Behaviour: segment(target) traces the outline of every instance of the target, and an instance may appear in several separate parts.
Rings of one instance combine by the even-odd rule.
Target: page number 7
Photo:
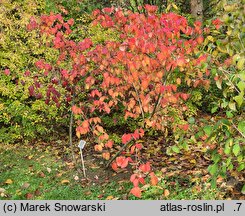
[[[242,204],[243,203],[236,203],[237,205],[237,210],[233,210],[235,211],[239,211]]]

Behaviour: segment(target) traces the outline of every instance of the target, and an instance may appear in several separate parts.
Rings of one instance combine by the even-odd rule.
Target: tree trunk
[[[190,2],[191,6],[190,4],[191,8],[191,14],[198,20],[202,22],[203,20],[203,0],[191,0]]]

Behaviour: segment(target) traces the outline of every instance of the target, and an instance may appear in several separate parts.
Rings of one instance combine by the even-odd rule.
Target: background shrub
[[[52,123],[55,119],[58,123],[62,118],[61,112],[54,106],[48,106],[41,100],[29,96],[29,86],[34,82],[28,75],[31,71],[35,74],[34,63],[40,58],[46,58],[52,61],[56,58],[56,54],[54,50],[48,48],[43,45],[43,38],[35,31],[30,32],[26,29],[31,19],[44,11],[45,5],[45,1],[21,0],[18,1],[4,0],[1,1],[0,14],[0,93],[0,142],[14,142],[19,140],[36,138],[39,135],[44,135],[53,132],[55,127]]]

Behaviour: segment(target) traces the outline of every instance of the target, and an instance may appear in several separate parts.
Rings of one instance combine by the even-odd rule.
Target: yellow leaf
[[[241,58],[238,60],[237,67],[239,70],[245,69],[244,68],[245,58]]]
[[[5,182],[5,184],[12,184],[14,182],[10,179],[7,179]]]
[[[78,181],[80,179],[78,178],[80,177],[76,176],[75,175],[74,180]]]
[[[62,180],[61,183],[64,184],[69,184],[70,182],[71,181],[64,179],[66,180]]]
[[[176,82],[178,85],[181,84],[181,80],[182,79],[178,78],[177,77]]]
[[[111,195],[107,197],[106,200],[112,200],[114,197]]]
[[[178,10],[178,8],[176,4],[172,3],[173,8],[176,10]]]
[[[29,160],[33,158],[33,155],[31,155],[29,156],[28,157]]]
[[[167,13],[170,9],[171,7],[171,4],[169,4],[166,9]]]
[[[191,159],[193,160],[190,160],[190,163],[196,164],[196,160],[195,159]]]
[[[170,193],[168,189],[165,189],[164,192],[164,196],[167,197],[171,194]]]
[[[4,193],[6,190],[4,188],[0,188],[0,193]]]
[[[208,40],[212,42],[214,42],[214,38],[211,36],[207,36]]]

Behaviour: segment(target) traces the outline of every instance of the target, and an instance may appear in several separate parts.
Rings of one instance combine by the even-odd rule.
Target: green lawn
[[[0,199],[28,199],[49,200],[53,199],[58,200],[67,200],[120,199],[138,199],[128,193],[133,185],[127,180],[122,180],[110,171],[103,172],[109,172],[108,176],[112,178],[100,177],[100,173],[103,168],[92,168],[88,166],[89,180],[84,180],[80,174],[69,163],[64,161],[52,152],[52,149],[46,150],[28,146],[23,144],[13,145],[8,145],[0,144]],[[223,194],[218,190],[211,189],[207,185],[191,181],[191,178],[183,178],[179,176],[161,178],[160,183],[156,186],[151,186],[148,184],[143,187],[142,199],[201,199],[205,200],[210,199],[222,199]]]

